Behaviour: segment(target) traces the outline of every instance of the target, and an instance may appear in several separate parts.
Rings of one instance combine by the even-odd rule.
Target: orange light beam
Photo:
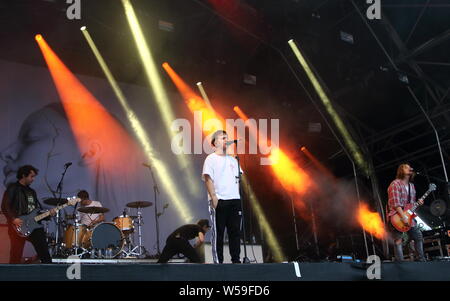
[[[248,120],[249,119],[247,115],[241,110],[239,106],[234,106],[233,109],[237,114],[240,118],[244,120],[244,122]]]
[[[305,204],[300,200],[305,193],[312,187],[314,187],[314,184],[310,177],[295,161],[290,158],[286,152],[280,148],[273,149],[269,157],[272,161],[271,168],[274,174],[282,186],[290,195],[294,199],[296,206],[302,209],[305,208]],[[249,127],[249,134],[252,139],[257,139],[259,147],[261,148],[261,141],[268,141],[268,138],[256,128]],[[248,116],[243,111],[240,107],[236,106],[233,109],[241,119],[248,120]]]
[[[299,149],[313,162],[313,163],[322,173],[331,179],[335,179],[334,175],[330,172],[330,170],[323,165],[305,146],[304,146]]]
[[[104,167],[108,167],[111,169],[124,159],[138,149],[136,144],[126,132],[122,126],[118,123],[100,103],[84,86],[64,64],[50,47],[41,35],[36,35],[36,40],[47,64],[52,77],[66,113],[72,130],[75,136],[79,149],[82,152],[88,148],[93,139],[100,143],[103,150],[101,158]],[[96,169],[95,163],[90,168]]]
[[[202,118],[203,124],[199,126],[201,126],[203,130],[206,134],[210,134],[215,131],[221,129],[225,129],[225,120],[215,111],[210,109],[205,101],[187,85],[185,81],[181,78],[167,62],[162,64],[164,69],[167,73],[179,91],[185,102],[192,113],[198,112],[202,112]],[[210,130],[206,131],[203,125],[209,120],[213,119],[217,119],[220,123],[222,128],[214,127]]]

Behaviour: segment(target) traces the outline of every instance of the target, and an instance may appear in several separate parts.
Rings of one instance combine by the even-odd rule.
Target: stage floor
[[[74,275],[78,270],[81,281],[367,281],[366,267],[360,264],[327,262],[321,263],[297,263],[251,264],[224,264],[220,265],[208,264],[191,264],[181,263],[159,264],[140,261],[128,262],[83,263],[77,267],[66,263],[62,263],[47,265],[38,264],[16,265],[0,264],[0,281],[63,281],[72,280],[67,277],[68,271]],[[401,263],[381,263],[381,280],[390,281],[450,281],[450,262],[428,262],[424,263],[408,262]]]

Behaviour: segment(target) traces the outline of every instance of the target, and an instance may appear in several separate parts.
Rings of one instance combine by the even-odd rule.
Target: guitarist
[[[12,226],[20,226],[23,221],[17,217],[19,216],[28,214],[36,208],[42,208],[42,207],[38,200],[36,192],[30,187],[38,173],[38,169],[30,165],[26,165],[19,168],[16,175],[18,182],[10,184],[4,194],[2,206],[8,219],[9,227],[8,233],[11,241],[10,258],[10,263],[20,263],[26,239],[30,241],[34,247],[38,256],[42,263],[51,263],[51,258],[48,249],[45,233],[43,228],[36,229],[26,238],[20,237]],[[53,208],[51,212],[52,217],[57,213]]]
[[[405,163],[400,165],[397,170],[396,180],[392,181],[388,188],[388,205],[389,209],[388,218],[398,213],[404,223],[408,223],[408,219],[404,212],[405,206],[409,204],[414,204],[416,200],[416,193],[414,185],[412,181],[414,177],[414,172],[410,165]],[[413,218],[410,231],[406,232],[410,239],[414,240],[415,244],[415,248],[420,261],[425,261],[423,246],[423,237],[421,232],[417,226],[415,221]],[[402,237],[402,233],[394,228],[390,222],[389,225],[390,230],[394,243],[395,261],[403,261]],[[423,205],[423,200],[419,200],[419,204]]]

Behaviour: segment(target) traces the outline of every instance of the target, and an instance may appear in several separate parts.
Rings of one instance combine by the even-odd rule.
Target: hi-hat
[[[76,209],[80,212],[90,214],[96,214],[105,213],[109,211],[109,209],[107,208],[101,207],[97,207],[94,206],[90,207],[83,207]]]
[[[148,207],[153,205],[153,203],[152,202],[144,201],[138,201],[136,202],[131,202],[126,204],[127,207],[134,208],[143,208]]]

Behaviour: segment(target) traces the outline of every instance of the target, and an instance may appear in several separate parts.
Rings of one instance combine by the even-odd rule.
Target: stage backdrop
[[[106,220],[111,222],[114,217],[122,214],[126,203],[140,200],[154,202],[153,183],[149,170],[142,165],[146,160],[140,151],[129,155],[116,162],[116,169],[125,171],[123,177],[110,177],[108,170],[101,167],[101,156],[106,152],[114,151],[92,137],[92,147],[88,150],[79,150],[52,79],[48,69],[4,61],[0,61],[0,100],[1,104],[0,121],[2,136],[0,143],[2,171],[0,179],[3,184],[1,191],[2,195],[8,182],[15,181],[17,168],[22,165],[31,164],[39,169],[39,175],[32,186],[36,191],[40,200],[52,196],[51,190],[55,190],[62,174],[65,163],[72,162],[64,179],[63,197],[73,196],[81,189],[85,189],[91,194],[91,199],[99,201],[110,210],[106,215]],[[200,177],[202,164],[206,155],[193,156],[196,179],[200,188],[195,195],[190,194],[174,155],[150,90],[146,88],[132,85],[120,84],[123,91],[131,106],[144,126],[156,149],[156,154],[166,165],[171,172],[174,188],[178,189],[192,212],[192,222],[200,218],[208,218],[206,191]],[[134,140],[134,134],[108,82],[103,79],[77,75],[78,78],[101,103],[123,126]],[[164,246],[167,235],[182,223],[174,205],[161,184],[161,179],[157,178],[160,189],[158,204],[160,211],[165,204],[170,205],[160,219],[160,230],[161,250]],[[149,207],[142,210],[145,224],[143,229],[144,243],[150,254],[156,254],[156,237],[154,207]],[[181,98],[174,94],[169,94],[177,118],[190,118]],[[28,243],[24,255],[29,257],[35,253]],[[132,175],[125,174],[131,165],[134,171]],[[63,214],[71,214],[74,209],[66,209]],[[127,212],[131,215],[135,215],[134,209]],[[48,231],[54,232],[51,222]]]

